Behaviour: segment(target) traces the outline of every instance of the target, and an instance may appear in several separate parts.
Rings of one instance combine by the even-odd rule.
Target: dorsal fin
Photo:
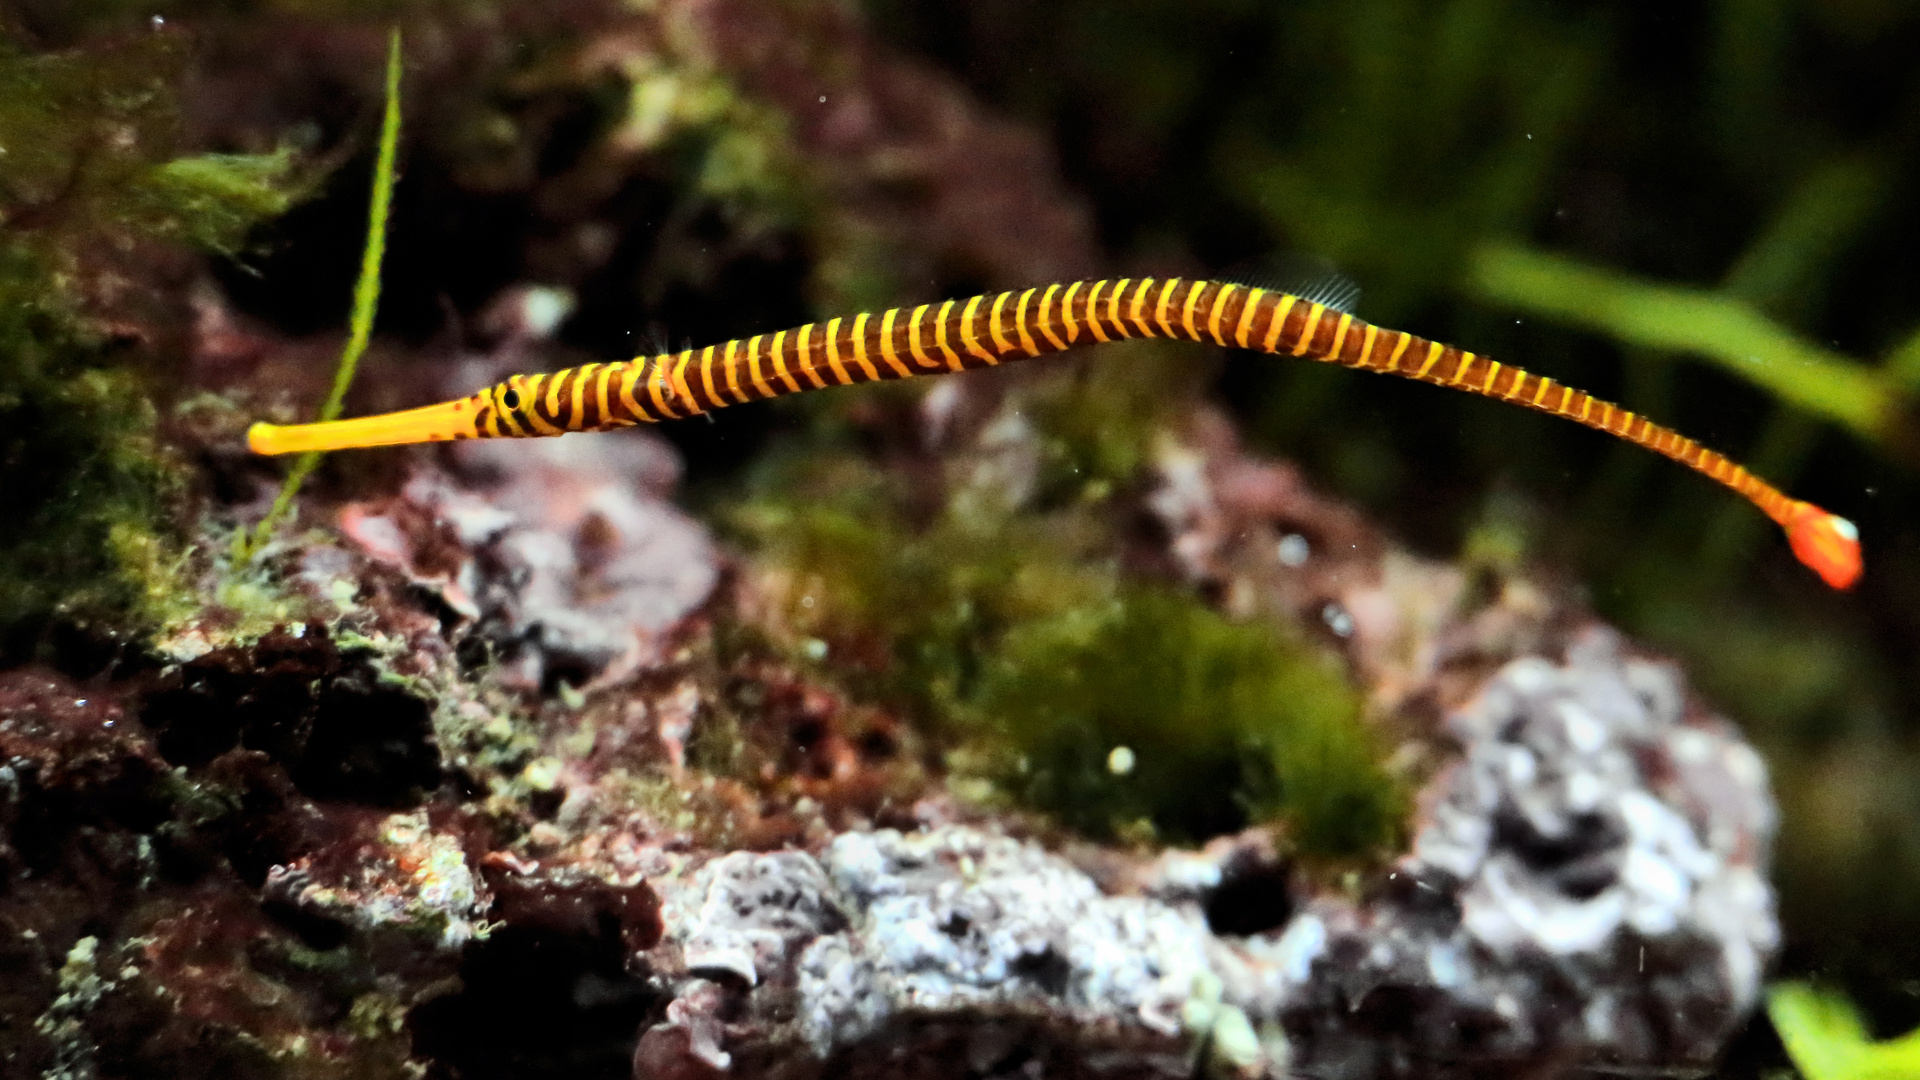
[[[1292,252],[1283,252],[1243,261],[1214,276],[1215,280],[1277,292],[1285,292],[1343,313],[1352,313],[1361,297],[1360,286],[1335,268],[1332,262],[1322,257]]]

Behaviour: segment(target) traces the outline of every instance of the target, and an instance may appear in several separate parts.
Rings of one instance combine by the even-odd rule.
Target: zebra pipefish
[[[1165,337],[1307,358],[1428,382],[1557,415],[1647,448],[1693,469],[1742,495],[1786,531],[1793,553],[1834,588],[1848,589],[1863,572],[1856,527],[1848,520],[1785,494],[1724,456],[1637,414],[1541,375],[1411,334],[1373,326],[1317,299],[1280,291],[1206,280],[1143,278],[1062,283],[843,318],[680,352],[509,378],[463,399],[393,413],[303,425],[253,424],[247,436],[254,453],[274,454],[475,438],[550,436],[690,417],[721,407],[833,386],[969,370],[1124,338]]]

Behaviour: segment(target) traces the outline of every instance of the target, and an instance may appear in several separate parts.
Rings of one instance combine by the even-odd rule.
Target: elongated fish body
[[[1206,280],[1143,278],[1064,283],[859,315],[687,351],[510,378],[464,399],[394,413],[307,425],[254,424],[247,437],[255,453],[270,454],[476,438],[549,436],[691,417],[721,407],[829,387],[989,367],[1124,338],[1172,338],[1306,358],[1433,383],[1553,414],[1625,439],[1688,466],[1742,495],[1786,530],[1795,555],[1835,588],[1849,588],[1863,571],[1856,530],[1848,520],[1786,495],[1720,454],[1645,418],[1581,391],[1475,353],[1373,325],[1318,301],[1281,291]]]

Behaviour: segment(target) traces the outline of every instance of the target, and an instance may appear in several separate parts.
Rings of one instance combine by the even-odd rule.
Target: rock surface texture
[[[679,943],[681,982],[679,1015],[648,1036],[656,1054],[676,1028],[695,1059],[717,1068],[833,1073],[908,1058],[921,1076],[1050,1075],[1068,1053],[1088,1075],[1189,1075],[1196,1062],[1270,1076],[1402,1077],[1537,1074],[1572,1065],[1705,1068],[1758,994],[1760,970],[1779,937],[1763,872],[1773,813],[1761,762],[1720,720],[1686,713],[1683,683],[1669,665],[1628,657],[1607,630],[1581,633],[1562,664],[1531,657],[1510,662],[1448,724],[1461,752],[1429,783],[1415,846],[1361,896],[1268,894],[1270,929],[1244,935],[1209,929],[1211,902],[1262,867],[1260,845],[1251,838],[1139,867],[1124,892],[1107,893],[1088,870],[1038,844],[969,825],[838,834],[819,854],[725,855],[667,894],[668,935]],[[809,1048],[813,1066],[773,1062]]]
[[[513,1077],[1181,1077],[1211,1075],[1415,1078],[1549,1076],[1573,1069],[1707,1069],[1753,1005],[1779,935],[1765,873],[1776,817],[1761,759],[1691,695],[1679,671],[1517,581],[1476,606],[1463,604],[1460,572],[1394,552],[1355,515],[1312,494],[1284,466],[1248,459],[1204,419],[1147,504],[1187,573],[1254,616],[1277,609],[1317,630],[1398,724],[1417,791],[1403,852],[1349,872],[1292,858],[1284,834],[1258,828],[1159,854],[1066,838],[1029,815],[991,810],[899,749],[908,733],[785,661],[717,650],[710,623],[752,611],[703,527],[667,502],[672,455],[646,440],[607,447],[600,465],[539,454],[422,467],[387,503],[347,506],[341,543],[304,552],[305,587],[348,604],[339,620],[206,651],[92,690],[49,671],[0,676],[0,919],[12,934],[0,1004],[22,1020],[10,1049],[18,1076],[105,1077],[121,1067],[188,1069],[205,1060],[263,1062],[258,1075]]]
[[[1298,915],[1276,943],[1284,980],[1277,1012],[1296,1063],[1343,1075],[1431,1075],[1456,1069],[1486,1073],[1577,1061],[1619,1067],[1707,1065],[1758,995],[1760,972],[1780,937],[1765,876],[1774,813],[1763,764],[1723,721],[1686,714],[1683,682],[1670,666],[1624,656],[1612,634],[1594,629],[1578,638],[1562,665],[1527,657],[1504,666],[1473,703],[1448,718],[1463,754],[1430,784],[1415,847],[1367,904],[1317,900]]]

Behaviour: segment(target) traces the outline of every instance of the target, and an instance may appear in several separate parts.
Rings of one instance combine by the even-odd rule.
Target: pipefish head
[[[474,426],[477,434],[483,437],[521,437],[559,433],[537,415],[534,408],[536,389],[525,375],[516,374],[475,394],[471,400],[475,402]]]

